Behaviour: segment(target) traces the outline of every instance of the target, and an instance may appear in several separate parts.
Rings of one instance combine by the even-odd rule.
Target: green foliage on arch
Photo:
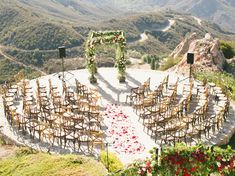
[[[120,82],[126,81],[125,80],[126,60],[124,54],[124,49],[126,45],[126,39],[123,31],[100,31],[94,32],[96,31],[91,31],[89,34],[86,44],[85,49],[86,50],[87,66],[88,69],[91,74],[90,81],[95,84],[96,80],[95,75],[97,71],[97,68],[95,58],[96,50],[99,46],[103,45],[107,45],[116,47],[116,65],[118,69],[118,77]]]

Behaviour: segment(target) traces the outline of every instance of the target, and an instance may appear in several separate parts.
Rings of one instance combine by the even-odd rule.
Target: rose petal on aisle
[[[136,136],[136,130],[132,125],[129,117],[123,113],[121,108],[119,106],[113,105],[108,104],[105,109],[105,114],[104,112],[108,125],[107,136],[109,137],[114,149],[117,153],[133,154],[137,154],[143,152],[145,148],[144,146],[139,140],[138,136]]]

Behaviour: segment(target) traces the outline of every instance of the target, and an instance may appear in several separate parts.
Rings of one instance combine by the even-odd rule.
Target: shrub
[[[3,136],[0,136],[0,147],[6,145],[6,141],[4,140]]]
[[[184,144],[178,144],[173,148],[167,148],[163,151],[162,155],[161,166],[163,168],[168,168],[171,172],[172,175],[176,174],[177,175],[208,175],[218,173],[222,174],[229,173],[229,174],[234,173],[234,168],[233,164],[235,159],[234,151],[231,150],[231,146],[224,150],[218,147],[212,148],[200,144],[192,147],[188,147]]]
[[[154,151],[155,150],[151,151],[152,157],[141,161],[137,161],[132,164],[128,166],[128,168],[121,172],[112,176],[138,176],[136,175],[145,176],[150,175],[157,176],[157,175],[161,176],[184,175],[182,176],[207,175],[226,175],[230,176],[235,174],[235,152],[229,147],[225,150],[218,147],[211,147],[200,144],[196,146],[187,147],[185,144],[180,143],[173,147],[168,147],[161,151],[160,162],[156,160],[156,156]]]
[[[161,58],[155,55],[151,55],[145,54],[142,56],[142,60],[145,64],[146,63],[150,64],[152,70],[155,70],[159,68],[159,62]]]
[[[230,95],[232,99],[235,100],[235,78],[231,75],[227,73],[223,72],[196,72],[195,74],[194,72],[194,77],[199,80],[202,81],[205,79],[208,81],[206,82],[212,82],[216,84],[216,86],[221,87],[224,92],[227,93],[228,93],[229,97]]]
[[[131,65],[132,64],[130,59],[129,58],[126,62],[126,65]]]
[[[141,58],[141,53],[135,50],[127,50],[127,57],[129,58],[130,57],[137,58]]]
[[[235,43],[222,41],[220,47],[221,50],[226,58],[229,59],[235,56]]]
[[[142,55],[141,59],[143,63],[147,63],[147,60],[148,54],[143,54],[145,55]]]
[[[164,71],[172,67],[180,62],[182,58],[178,57],[180,58],[176,58],[168,57],[170,58],[166,58],[165,62],[164,60],[163,63],[161,65],[160,70]]]
[[[38,153],[36,151],[31,148],[25,147],[21,147],[17,149],[16,152],[16,156],[19,157],[23,156]]]
[[[235,135],[233,135],[231,139],[230,137],[230,140],[228,144],[220,146],[222,148],[227,148],[228,145],[232,147],[232,149],[235,149]]]
[[[97,78],[93,75],[94,76],[90,76],[89,79],[90,83],[93,84],[97,83]]]
[[[152,59],[151,58],[149,55],[147,58],[147,63],[150,64]]]
[[[229,73],[232,73],[235,68],[234,69],[233,65],[226,60],[225,61],[223,64],[223,70]]]
[[[159,63],[161,58],[155,55],[154,57],[153,55],[154,61],[155,59],[154,68],[155,70],[159,68]]]
[[[158,61],[156,62],[155,63],[155,70],[159,69],[160,63],[159,65],[159,61]]]
[[[110,176],[138,176],[140,175],[139,170],[140,166],[141,168],[142,162],[143,161],[136,161],[133,163],[128,165],[125,169],[120,171],[116,173],[111,173]]]
[[[123,165],[122,163],[115,154],[111,153],[108,153],[108,158],[107,156],[107,152],[105,151],[101,151],[100,156],[101,161],[110,172],[116,172],[122,169],[123,169]]]

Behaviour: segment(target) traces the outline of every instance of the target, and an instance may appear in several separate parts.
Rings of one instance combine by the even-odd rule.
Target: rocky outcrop
[[[235,69],[235,57],[233,57],[233,58],[228,60],[228,61]]]
[[[196,33],[192,33],[192,34],[184,39],[174,50],[170,55],[170,57],[176,58],[179,57],[184,54],[189,50],[190,43],[195,40],[197,35]]]
[[[189,69],[183,69],[189,66],[187,63],[187,52],[194,53],[194,60],[193,69],[199,71],[222,71],[225,60],[223,53],[219,50],[220,44],[218,39],[211,36],[211,34],[206,34],[204,38],[202,39],[196,39],[196,35],[194,32],[192,35],[179,44],[176,48],[170,55],[170,56],[174,58],[182,56],[183,58],[180,63],[176,65],[173,69],[179,72],[183,73],[187,71]]]

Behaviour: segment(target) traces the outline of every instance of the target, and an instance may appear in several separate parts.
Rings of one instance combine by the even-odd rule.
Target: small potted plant
[[[93,75],[92,74],[89,78],[90,83],[93,84],[97,83],[97,78]]]

